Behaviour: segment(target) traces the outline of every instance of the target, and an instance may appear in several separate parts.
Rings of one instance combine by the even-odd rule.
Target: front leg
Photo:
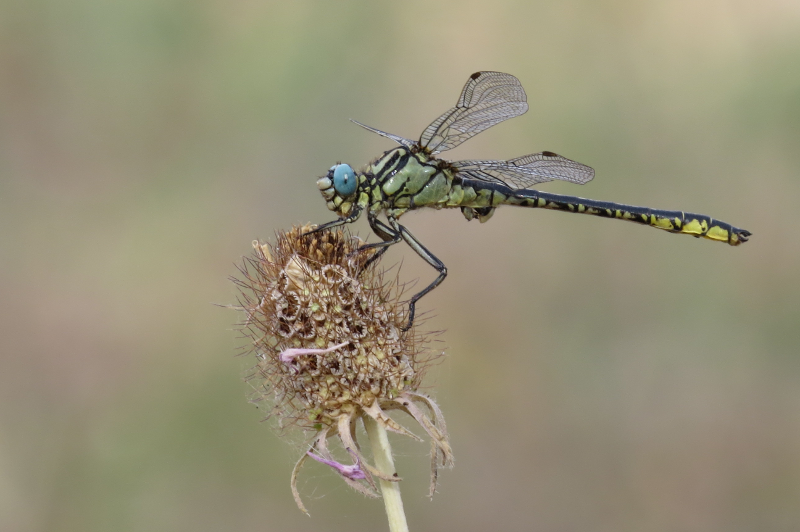
[[[437,270],[439,274],[435,280],[423,290],[413,296],[409,303],[409,319],[408,324],[402,329],[405,331],[411,328],[415,315],[415,305],[418,300],[435,288],[444,280],[447,275],[447,269],[443,262],[434,255],[428,250],[403,226],[398,223],[392,217],[388,220],[392,224],[393,228],[412,249],[429,264]]]
[[[307,232],[300,236],[305,236],[322,231],[328,229],[339,226],[356,221],[361,215],[361,208],[357,205],[356,205],[349,216],[332,221],[318,226],[310,231]]]

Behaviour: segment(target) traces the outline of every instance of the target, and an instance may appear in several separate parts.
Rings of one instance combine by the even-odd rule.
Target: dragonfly
[[[492,71],[479,71],[469,77],[455,106],[446,111],[426,127],[418,140],[412,140],[382,131],[353,120],[355,124],[395,142],[400,145],[385,152],[357,172],[349,164],[337,163],[316,183],[330,210],[340,218],[314,228],[314,232],[353,222],[366,213],[369,226],[383,241],[364,245],[359,250],[375,250],[367,263],[374,261],[392,245],[404,241],[423,259],[439,272],[437,278],[410,299],[407,329],[413,324],[416,303],[444,280],[447,274],[447,266],[397,221],[406,212],[423,208],[459,208],[467,220],[489,221],[498,205],[508,205],[548,209],[631,221],[671,232],[692,235],[737,246],[747,241],[751,233],[705,215],[635,206],[538,191],[529,187],[554,180],[582,185],[594,179],[594,169],[547,150],[507,160],[472,160],[450,161],[437,157],[496,124],[523,114],[528,110],[527,96],[519,80],[511,74]]]

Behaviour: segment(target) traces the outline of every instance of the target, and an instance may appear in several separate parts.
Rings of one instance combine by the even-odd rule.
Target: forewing
[[[481,71],[473,74],[464,87],[457,105],[440,116],[425,129],[420,138],[420,145],[429,149],[434,154],[451,149],[488,128],[505,120],[524,114],[528,108],[525,92],[517,78],[509,74],[489,71]]]
[[[452,163],[462,177],[500,183],[516,189],[526,189],[536,184],[554,180],[561,180],[583,185],[594,177],[594,170],[590,167],[566,158],[552,152],[545,151],[539,153],[531,154],[505,161],[492,161],[470,160],[459,161]]]
[[[416,145],[416,142],[399,136],[388,133],[366,125],[350,118],[350,121],[362,127],[363,128],[382,136],[390,139],[408,148],[411,148]]]

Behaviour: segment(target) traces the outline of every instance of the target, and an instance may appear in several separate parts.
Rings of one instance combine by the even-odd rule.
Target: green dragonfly
[[[517,78],[509,74],[490,71],[472,73],[463,89],[456,105],[434,120],[415,141],[384,132],[354,121],[359,126],[397,142],[400,146],[387,151],[357,172],[347,164],[335,164],[317,183],[329,209],[339,215],[339,219],[317,227],[313,232],[355,221],[366,211],[369,225],[383,241],[365,245],[361,249],[378,249],[369,262],[375,260],[390,246],[403,240],[440,274],[434,281],[410,299],[408,329],[413,322],[416,302],[442,282],[448,273],[445,265],[397,221],[407,211],[422,208],[460,208],[467,220],[487,221],[499,204],[558,210],[632,221],[665,230],[728,243],[733,246],[746,242],[751,233],[705,215],[655,209],[542,192],[529,188],[534,185],[553,180],[560,180],[582,185],[592,180],[595,171],[591,168],[547,150],[504,161],[488,160],[447,161],[435,155],[455,147],[488,128],[508,119],[524,114],[528,108],[525,92]],[[384,213],[386,222],[378,218]]]

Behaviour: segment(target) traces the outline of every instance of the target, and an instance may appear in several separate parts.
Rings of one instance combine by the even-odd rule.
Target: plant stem
[[[363,420],[367,434],[371,444],[375,462],[377,469],[387,476],[396,475],[391,449],[386,431],[384,427],[368,416],[363,416]],[[378,479],[381,489],[391,532],[408,532],[407,524],[400,492],[399,483]]]

